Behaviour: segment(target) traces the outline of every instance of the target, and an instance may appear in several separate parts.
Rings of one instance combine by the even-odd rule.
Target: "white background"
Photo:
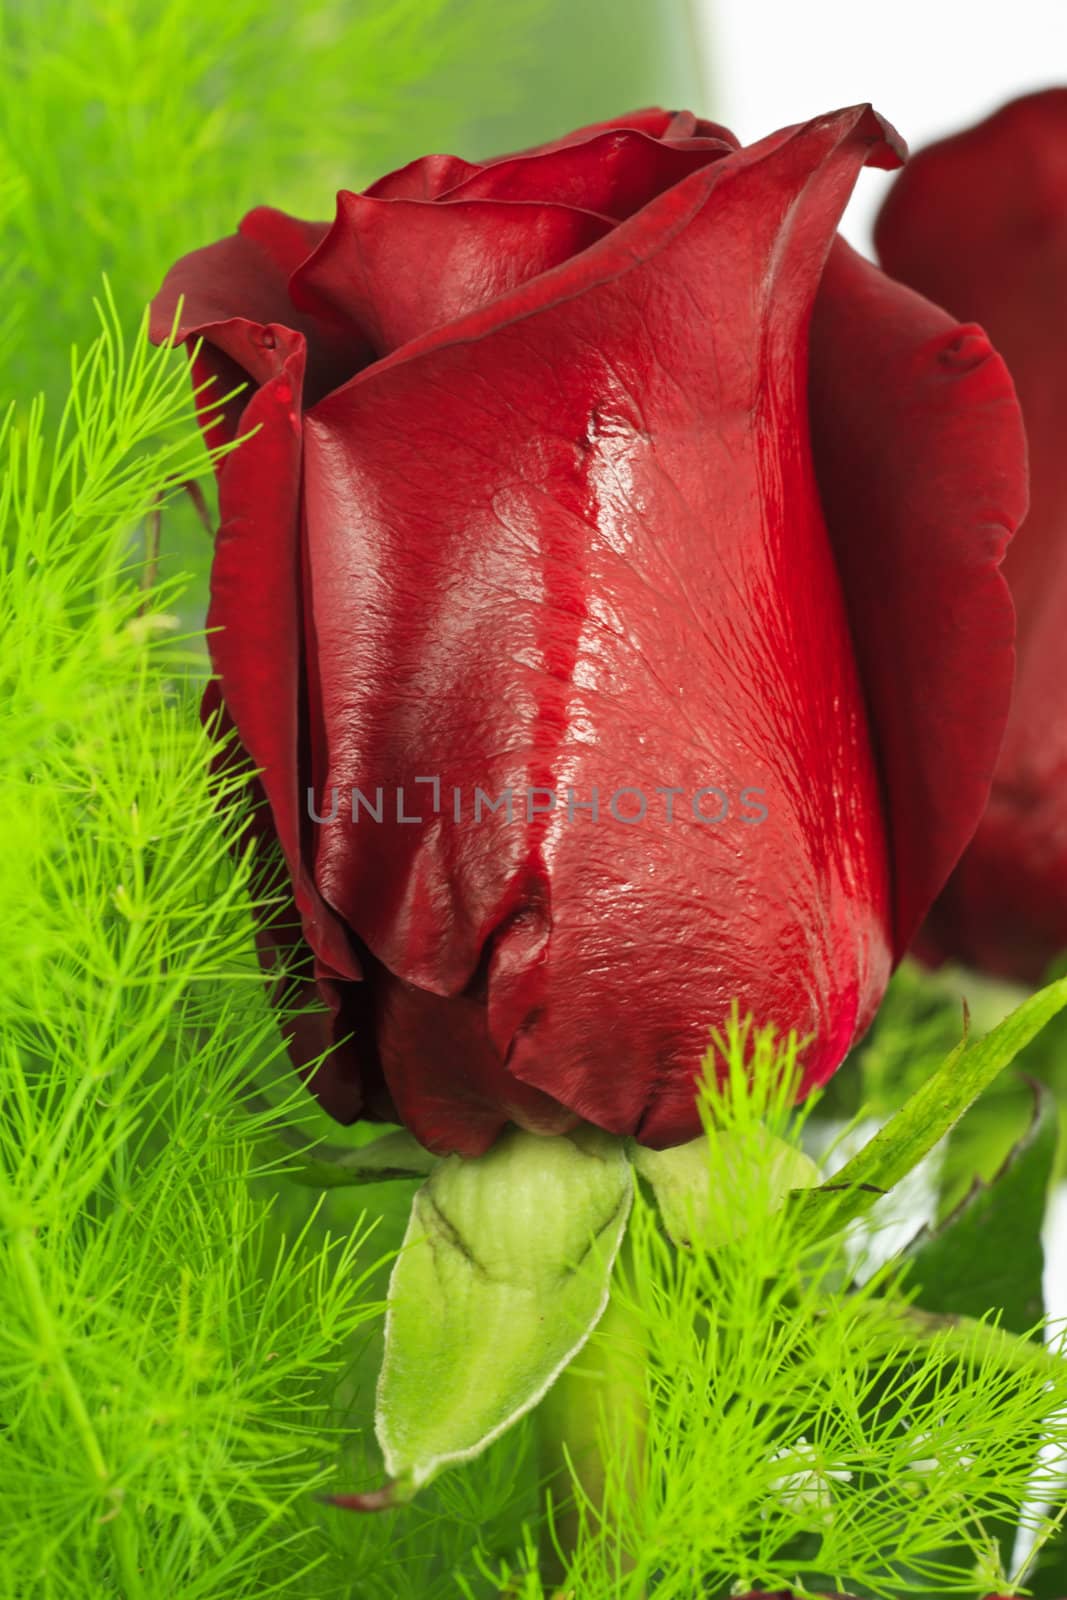
[[[1067,82],[1067,0],[867,0],[694,0],[694,18],[707,46],[709,102],[717,119],[726,123],[746,143],[778,128],[842,106],[869,101],[899,130],[913,149],[984,117],[1003,102],[1029,90]],[[870,253],[869,228],[891,174],[864,172],[842,230],[858,248]]]

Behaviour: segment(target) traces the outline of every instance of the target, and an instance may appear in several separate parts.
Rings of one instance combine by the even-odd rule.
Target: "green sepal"
[[[319,1188],[347,1187],[398,1179],[424,1178],[431,1171],[438,1160],[407,1132],[400,1129],[362,1146],[350,1148],[326,1145],[309,1146],[299,1153],[299,1164],[289,1167],[286,1174],[292,1181],[304,1186]],[[287,1151],[286,1160],[291,1161],[293,1156]]]
[[[685,1246],[695,1243],[710,1251],[734,1241],[753,1207],[732,1204],[731,1195],[748,1192],[757,1183],[771,1209],[791,1192],[819,1183],[820,1171],[806,1153],[758,1125],[743,1132],[715,1131],[668,1150],[654,1150],[635,1144],[630,1153],[639,1176],[651,1185],[665,1230],[674,1243]]]
[[[607,1305],[611,1271],[631,1207],[633,1178],[622,1141],[588,1128],[551,1139],[510,1129],[479,1159],[442,1159],[414,1197],[408,1229],[390,1283],[383,1362],[377,1391],[376,1432],[396,1494],[404,1497],[448,1466],[471,1458],[538,1402],[558,1375],[582,1347]]]

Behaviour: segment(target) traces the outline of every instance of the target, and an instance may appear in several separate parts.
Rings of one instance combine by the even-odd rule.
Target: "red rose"
[[[709,1034],[735,999],[758,1018],[810,1035],[805,1086],[826,1080],[872,1017],[889,975],[982,813],[1010,690],[1012,612],[997,566],[1024,501],[1022,436],[1009,379],[987,343],[835,242],[836,221],[862,165],[897,163],[900,141],[866,106],[784,130],[749,148],[689,114],[648,110],[485,165],[432,155],[339,202],[330,227],[257,209],[232,237],[182,259],[155,300],[153,334],[166,338],[181,293],[180,338],[204,338],[195,376],[250,386],[228,409],[227,432],[259,430],[220,466],[221,515],[209,618],[217,688],[270,804],[263,820],[283,850],[301,930],[267,929],[263,944],[292,942],[330,1009],[297,1024],[292,1049],[301,1063],[341,1040],[310,1085],[336,1117],[394,1113],[431,1149],[481,1152],[508,1120],[548,1133],[581,1118],[660,1147],[698,1132],[692,1086]],[[499,809],[472,815],[478,789]]]
[[[986,816],[931,917],[924,942],[932,950],[1014,978],[1037,980],[1049,960],[1067,947],[1067,714],[1063,711],[1067,659],[1067,88],[1019,99],[976,127],[921,152],[894,186],[877,225],[878,248],[886,270],[961,316],[980,321],[1010,365],[1029,436],[1032,508],[1004,566],[1018,617],[1018,673],[1009,721]]]

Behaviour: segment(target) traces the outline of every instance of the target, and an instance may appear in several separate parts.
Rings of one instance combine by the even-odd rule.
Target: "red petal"
[[[517,156],[540,155],[584,143],[603,133],[615,130],[629,130],[643,133],[655,139],[677,140],[698,137],[716,138],[736,149],[739,143],[730,132],[719,125],[698,118],[690,111],[671,112],[658,107],[650,107],[580,128],[555,141],[498,156],[483,163],[489,165],[512,160]]]
[[[289,286],[295,303],[312,313],[342,317],[371,343],[379,356],[498,297],[530,278],[551,269],[602,237],[612,225],[605,219],[563,205],[496,203],[485,201],[427,203],[377,199],[341,191],[336,221],[319,248],[296,272]]]
[[[1064,448],[1067,384],[1067,89],[1057,89],[1013,102],[976,127],[919,153],[890,193],[877,227],[877,243],[887,269],[960,316],[980,321],[1004,356],[1018,391],[1028,436],[1031,476],[1031,510],[1003,565],[1018,613],[1018,677],[987,816],[928,924],[927,935],[943,952],[1008,975],[1036,981],[1049,960],[1067,946],[1067,720],[1060,710],[1067,671],[1067,452]]]
[[[317,873],[322,893],[398,980],[458,1004],[486,994],[490,1040],[513,1076],[606,1128],[669,1145],[697,1132],[692,1086],[708,1035],[735,998],[763,1020],[814,1032],[808,1081],[827,1077],[871,1015],[889,971],[888,880],[880,802],[848,627],[808,452],[804,331],[839,212],[865,158],[884,155],[882,126],[857,107],[689,176],[579,257],[380,363],[320,404],[306,424],[308,545],[332,786],[388,795],[382,823],[341,817],[321,832]],[[477,1042],[471,1025],[409,1048],[424,1002],[382,1019],[381,1051],[393,1087],[392,1039],[404,1040],[406,1118],[418,1136],[465,1149],[467,1104],[447,1092]],[[507,786],[573,787],[579,800],[637,786],[653,801],[643,825],[580,814],[470,820],[475,785],[495,797]],[[735,811],[728,828],[654,812],[657,785],[694,791],[714,783],[728,789]],[[769,818],[749,828],[735,814],[742,787],[765,787]],[[391,807],[400,784],[427,824],[405,825]],[[430,789],[414,780],[437,774],[444,784],[442,815],[429,815]],[[448,816],[452,783],[468,798],[462,824]]]
[[[222,700],[219,681],[212,678],[204,692],[201,717],[219,742],[212,769],[220,782],[220,807],[225,811],[240,799],[251,801],[250,815],[234,848],[252,851],[251,890],[255,905],[257,950],[265,972],[278,978],[271,986],[271,999],[285,1015],[283,1034],[292,1060],[323,1107],[340,1122],[349,1123],[375,1110],[367,1099],[381,1098],[381,1075],[374,1044],[373,1020],[359,1013],[366,1008],[365,985],[338,982],[334,973],[315,983],[313,954],[303,937],[297,905],[279,867],[278,840],[268,802]],[[384,1113],[387,1120],[397,1119],[394,1107]]]
[[[1025,442],[1010,377],[979,328],[961,327],[939,308],[894,282],[839,241],[825,273],[813,323],[810,384],[813,442],[822,498],[844,588],[885,786],[893,858],[895,955],[902,955],[978,823],[984,807],[1007,713],[1013,669],[1013,612],[999,565],[1026,506]]]
[[[183,257],[169,270],[150,310],[150,337],[159,344],[168,339],[180,296],[183,301],[179,339],[187,337],[192,329],[238,317],[261,324],[284,322],[293,309],[286,293],[289,274],[322,240],[330,224],[304,222],[263,206],[245,215],[237,233]]]
[[[246,218],[238,235],[185,257],[172,269],[152,306],[151,333],[157,339],[169,337],[179,296],[184,297],[177,338],[205,340],[196,373],[217,373],[231,387],[234,375],[252,385],[228,419],[228,430],[255,434],[218,464],[220,523],[213,566],[208,622],[211,657],[227,712],[263,785],[309,941],[338,974],[356,979],[360,970],[345,929],[322,902],[310,876],[304,789],[309,782],[304,699],[299,531],[302,458],[301,414],[308,321],[288,306],[287,276],[318,227],[262,210]],[[336,378],[351,374],[351,344],[331,349],[320,339],[320,362],[337,364]],[[296,327],[268,320],[275,313]]]
[[[364,191],[366,195],[382,199],[403,199],[432,202],[461,182],[482,170],[480,166],[447,154],[434,154],[419,158],[378,180]]]
[[[636,130],[656,139],[664,138],[677,115],[690,115],[686,113],[677,114],[656,106],[652,106],[623,114],[619,116],[575,129],[559,139],[495,157],[496,161],[506,161],[518,156],[546,153],[588,141],[602,133],[617,130]]]
[[[288,293],[288,277],[325,237],[330,224],[302,221],[265,206],[246,214],[237,233],[182,257],[169,271],[151,305],[150,337],[159,344],[170,337],[180,299],[182,304],[176,340],[185,342],[202,335],[206,342],[193,380],[200,383],[210,376],[217,381],[205,400],[229,391],[242,382],[262,383],[274,369],[268,328],[275,323],[302,335],[307,346],[305,402],[309,404],[352,376],[372,354],[347,328],[298,311]],[[210,437],[235,437],[247,394],[228,409],[226,430]]]
[[[212,720],[224,699],[222,732],[238,727],[242,746],[224,757],[262,770],[254,789],[266,801],[253,826],[259,889],[265,888],[275,841],[281,849],[293,886],[292,910],[281,905],[257,930],[257,943],[268,970],[282,960],[290,973],[279,999],[287,1007],[306,1006],[319,995],[329,1007],[293,1017],[286,1034],[295,1063],[307,1075],[323,1050],[338,1046],[310,1077],[309,1087],[339,1121],[352,1121],[367,1105],[367,1044],[338,1043],[353,1030],[353,984],[336,981],[361,972],[349,936],[319,896],[310,875],[302,804],[308,764],[303,726],[301,592],[299,581],[299,494],[302,451],[300,416],[309,343],[316,370],[311,389],[318,394],[353,375],[368,352],[295,311],[287,293],[288,276],[325,233],[327,224],[306,223],[264,207],[246,215],[237,234],[182,258],[170,271],[151,308],[150,333],[155,340],[204,340],[193,367],[195,383],[215,380],[199,406],[243,383],[246,389],[227,406],[222,425],[210,426],[211,440],[259,430],[217,466],[221,519],[212,574],[209,647],[217,678],[205,693],[205,715]],[[297,911],[305,932],[330,966],[317,987],[297,924]]]
[[[450,190],[448,200],[552,201],[620,220],[629,217],[664,190],[678,183],[692,172],[729,153],[729,147],[717,139],[693,139],[679,143],[665,143],[642,132],[626,128],[610,130],[578,144],[568,144],[492,163]]]
[[[399,1119],[417,1132],[422,1143],[430,1150],[476,1157],[488,1148],[508,1121],[547,1136],[562,1133],[577,1125],[578,1118],[551,1096],[522,1082],[508,1071],[490,1037],[484,994],[477,992],[447,999],[414,986],[378,968],[372,978],[377,1005],[377,1030],[381,1051],[380,1060]]]
[[[299,405],[303,360],[303,340],[283,329],[275,329],[277,373],[255,392],[242,414],[242,429],[258,431],[222,463],[219,475],[220,524],[211,575],[211,594],[207,622],[212,663],[220,681],[222,698],[268,797],[277,835],[289,869],[308,938],[317,952],[346,977],[357,978],[360,972],[343,929],[321,901],[308,872],[313,853],[308,841],[303,789],[312,780],[301,758],[303,680],[299,533],[302,450]]]
[[[674,114],[670,123],[663,136],[666,140],[676,140],[700,138],[721,141],[734,150],[741,149],[740,143],[732,131],[724,126],[696,116],[692,112],[685,111]]]

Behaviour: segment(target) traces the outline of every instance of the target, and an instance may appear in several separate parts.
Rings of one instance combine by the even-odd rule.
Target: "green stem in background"
[[[623,1464],[628,1492],[635,1498],[640,1495],[647,1420],[645,1373],[647,1350],[645,1324],[631,1309],[622,1288],[631,1255],[629,1240],[624,1239],[613,1285],[608,1304],[590,1340],[549,1390],[536,1412],[539,1477],[553,1497],[553,1516],[542,1535],[540,1570],[545,1584],[559,1584],[566,1576],[568,1561],[578,1547],[583,1522],[596,1522],[609,1499],[605,1455]],[[633,1560],[619,1547],[614,1555],[618,1574],[632,1570]],[[606,1525],[602,1532],[609,1545],[614,1531]]]

